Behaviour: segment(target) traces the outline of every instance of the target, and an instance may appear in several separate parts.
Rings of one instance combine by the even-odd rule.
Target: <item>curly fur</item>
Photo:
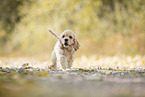
[[[50,70],[51,68],[56,69],[57,61],[60,63],[63,69],[63,70],[70,69],[73,63],[74,57],[75,57],[75,53],[79,47],[80,46],[78,40],[76,38],[75,34],[70,30],[65,30],[59,37],[59,39],[55,45],[54,50],[52,52],[51,56],[51,60],[52,62]]]

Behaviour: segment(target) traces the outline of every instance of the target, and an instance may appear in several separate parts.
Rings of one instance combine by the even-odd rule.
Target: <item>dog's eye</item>
[[[70,39],[72,39],[72,36],[69,36]]]
[[[66,36],[64,35],[61,37],[64,38]]]

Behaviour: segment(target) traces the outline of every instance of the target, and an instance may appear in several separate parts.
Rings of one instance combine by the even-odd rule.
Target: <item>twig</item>
[[[48,31],[56,38],[59,40],[60,38],[59,37],[53,30],[49,29]]]

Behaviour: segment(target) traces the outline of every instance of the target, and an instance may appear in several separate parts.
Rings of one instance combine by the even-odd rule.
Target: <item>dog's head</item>
[[[73,46],[75,50],[76,52],[78,48],[79,50],[79,43],[77,39],[76,38],[75,34],[70,30],[65,30],[60,36],[60,41],[63,47],[66,48],[70,48],[68,47]]]

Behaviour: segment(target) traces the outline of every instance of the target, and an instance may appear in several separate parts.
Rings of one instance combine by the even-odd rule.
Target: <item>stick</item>
[[[59,37],[53,30],[49,29],[48,31],[56,38],[59,40],[60,38]]]

